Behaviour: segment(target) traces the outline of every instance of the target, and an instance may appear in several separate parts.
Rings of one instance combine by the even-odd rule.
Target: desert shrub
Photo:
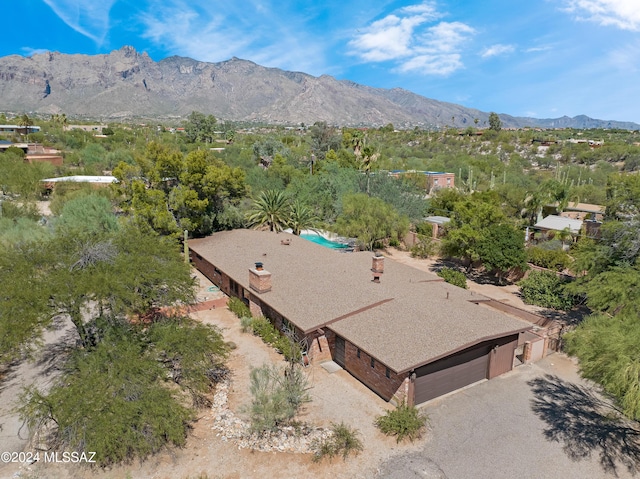
[[[227,305],[228,309],[232,312],[239,318],[248,317],[252,316],[250,309],[241,299],[234,297],[228,299]]]
[[[538,247],[532,247],[527,250],[527,261],[537,266],[550,269],[557,271],[562,271],[568,267],[571,261],[569,255],[561,249],[553,249],[551,250]]]
[[[539,242],[536,247],[545,250],[560,250],[564,247],[563,246],[562,242],[558,239],[549,239],[551,240]]]
[[[325,437],[312,440],[311,448],[313,451],[313,461],[318,462],[326,457],[331,459],[339,455],[345,460],[351,454],[358,455],[363,449],[363,444],[359,437],[359,431],[346,425],[342,421],[340,424],[332,423],[331,428],[331,434]]]
[[[572,305],[572,298],[564,290],[564,282],[554,273],[550,271],[532,271],[529,276],[518,283],[523,300],[526,303],[548,308],[563,310],[569,309]]]
[[[443,268],[437,272],[437,275],[443,278],[446,282],[462,288],[467,289],[467,279],[464,273],[458,271],[451,268]]]
[[[411,256],[415,258],[427,258],[437,253],[438,247],[437,243],[430,237],[422,235],[418,235],[418,241],[415,245],[411,247]]]
[[[253,332],[253,324],[254,318],[248,316],[244,316],[240,318],[241,331],[244,333]]]
[[[197,322],[187,318],[173,318],[154,323],[148,330],[148,338],[154,346],[154,351],[159,361],[167,367],[173,381],[188,391],[192,397],[193,405],[197,407],[210,407],[211,403],[208,396],[215,384],[225,377],[228,371],[224,364],[230,346],[224,342],[223,337],[219,330],[215,327]]]
[[[104,466],[130,460],[135,457],[144,458],[158,451],[167,444],[184,445],[189,424],[193,418],[193,413],[181,404],[175,392],[163,385],[162,380],[167,374],[158,361],[144,354],[144,343],[134,338],[122,338],[102,342],[90,352],[82,350],[75,353],[66,368],[68,372],[45,394],[33,388],[26,390],[21,400],[22,406],[20,413],[31,431],[36,431],[43,427],[54,425],[52,443],[56,449],[82,452],[93,451],[98,465]]]
[[[280,333],[268,319],[264,317],[254,318],[252,325],[252,329],[254,334],[258,336],[266,343],[270,345],[275,347],[280,337]]]
[[[385,415],[378,416],[375,421],[376,426],[386,435],[395,436],[398,443],[407,438],[412,441],[415,439],[420,438],[428,420],[428,416],[424,413],[414,406],[409,406],[404,402],[392,410],[388,411]]]
[[[433,224],[428,222],[420,222],[415,225],[415,227],[416,233],[421,236],[431,237],[433,233]]]
[[[288,424],[296,415],[304,403],[312,401],[308,391],[310,387],[306,375],[300,367],[291,367],[283,368],[266,364],[261,367],[252,369],[250,375],[250,391],[252,395],[252,401],[247,410],[251,419],[251,427],[255,432],[262,433],[269,431],[275,431],[281,426]]]
[[[282,353],[286,361],[296,363],[301,361],[302,357],[302,349],[298,343],[292,338],[286,335],[281,335],[276,342],[274,346],[280,353]]]

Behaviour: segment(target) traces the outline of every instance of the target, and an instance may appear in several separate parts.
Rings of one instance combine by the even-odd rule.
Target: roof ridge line
[[[363,307],[330,320],[317,327],[312,328],[315,329],[313,330],[322,328],[334,323],[350,317],[359,314],[363,312],[377,307],[381,305],[394,300],[396,298],[388,298],[383,300],[382,300]]]

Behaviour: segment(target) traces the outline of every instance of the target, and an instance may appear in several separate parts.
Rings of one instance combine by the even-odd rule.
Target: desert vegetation
[[[58,425],[50,439],[58,447],[81,444],[100,449],[102,465],[150,454],[167,444],[183,444],[195,409],[205,406],[217,381],[223,376],[227,348],[216,329],[204,329],[171,312],[193,300],[193,282],[179,252],[182,231],[196,238],[219,230],[247,227],[282,229],[324,228],[355,239],[362,250],[402,245],[407,231],[416,231],[419,241],[412,251],[418,257],[447,256],[471,272],[478,268],[492,273],[502,283],[509,281],[511,271],[527,269],[527,262],[555,272],[534,273],[520,285],[524,298],[535,303],[565,311],[578,301],[587,305],[594,314],[567,336],[568,351],[579,358],[583,374],[602,384],[629,417],[640,418],[640,381],[637,355],[631,354],[638,335],[640,228],[640,149],[637,132],[614,130],[505,130],[497,127],[484,130],[397,131],[393,128],[339,129],[324,123],[288,127],[223,122],[195,112],[184,121],[185,134],[168,125],[109,124],[104,136],[63,128],[62,117],[29,119],[43,128],[28,139],[63,151],[63,166],[25,163],[23,151],[13,147],[0,155],[0,279],[4,287],[0,302],[0,359],[5,365],[36,348],[43,331],[60,314],[72,321],[80,341],[62,358],[65,366],[58,384],[47,394],[32,388],[24,393],[22,413],[33,427]],[[598,235],[556,233],[555,238],[524,249],[524,230],[544,214],[560,211],[576,201],[605,205],[606,213]],[[252,415],[269,419],[255,428],[267,429],[290,419],[295,406],[305,402],[304,384],[296,382],[297,399],[292,403],[277,371],[256,370],[252,376],[256,397]],[[119,182],[102,190],[79,184],[59,184],[51,193],[44,191],[40,179],[71,174],[113,174]],[[83,402],[81,393],[71,398],[69,392],[99,388],[121,401],[124,413],[118,423],[104,420],[107,405]],[[424,174],[388,175],[393,170],[455,172],[457,188],[428,191]],[[342,443],[319,445],[330,456],[359,450],[352,431],[341,432]],[[269,328],[238,305],[232,306],[249,330],[271,342]],[[428,214],[450,217],[441,238],[433,239],[423,220]],[[35,202],[48,198],[52,215],[43,219]],[[442,273],[464,288],[464,276]],[[575,139],[598,139],[597,149]],[[107,447],[111,436],[126,437],[111,448]],[[562,271],[573,280],[560,282],[555,273]],[[284,418],[274,414],[281,409],[287,413]]]

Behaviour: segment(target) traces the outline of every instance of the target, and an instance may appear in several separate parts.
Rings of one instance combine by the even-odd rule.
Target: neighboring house
[[[432,225],[432,237],[435,239],[439,238],[443,234],[442,230],[445,225],[451,221],[450,218],[442,216],[430,216],[426,217],[424,221]]]
[[[65,125],[64,128],[65,131],[80,130],[87,132],[90,132],[98,134],[102,134],[104,128],[107,128],[107,125],[100,124],[88,125],[83,125],[73,124],[71,125]]]
[[[564,210],[560,215],[571,218],[583,220],[602,221],[605,213],[606,207],[602,205],[589,204],[585,203],[577,203],[568,203]]]
[[[549,215],[542,220],[535,224],[533,228],[541,232],[544,237],[550,237],[549,233],[552,232],[555,236],[555,232],[559,232],[568,229],[572,235],[577,235],[581,232],[583,224],[582,220],[555,215]]]
[[[410,171],[401,170],[394,170],[389,173],[390,176],[399,177],[405,175],[419,176],[424,176],[425,180],[423,185],[428,194],[440,188],[455,188],[455,173],[408,170]]]
[[[53,178],[49,178],[41,180],[45,188],[50,191],[54,189],[56,184],[62,182],[87,183],[96,187],[107,186],[110,184],[117,182],[117,178],[113,176],[98,176],[76,175],[72,176]]]
[[[513,369],[515,352],[531,324],[493,309],[489,299],[449,284],[434,274],[418,270],[367,252],[341,253],[289,234],[252,230],[234,230],[215,233],[208,237],[189,241],[192,263],[226,294],[243,299],[254,315],[265,315],[280,330],[294,330],[299,338],[306,338],[309,357],[314,361],[333,360],[385,400],[418,404],[478,381],[495,377]]]
[[[24,160],[29,163],[46,162],[53,164],[55,166],[63,166],[63,158],[60,151],[52,148],[44,147],[43,145],[22,143],[12,143],[8,141],[0,141],[0,152],[4,153],[8,148],[13,147],[19,148],[26,153]]]
[[[0,134],[4,133],[13,134],[17,133],[22,134],[25,132],[25,127],[18,125],[0,125]],[[28,132],[29,134],[38,132],[42,129],[38,126],[32,125],[28,127]]]
[[[26,143],[13,143],[9,141],[5,140],[0,140],[0,152],[4,153],[8,149],[12,147],[14,147],[20,149],[25,153],[27,153],[30,146]]]

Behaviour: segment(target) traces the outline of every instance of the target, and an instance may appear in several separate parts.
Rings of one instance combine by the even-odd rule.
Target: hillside
[[[14,55],[0,58],[0,111],[19,113],[26,112],[44,114],[65,113],[69,116],[108,119],[124,119],[138,117],[176,118],[185,116],[195,110],[224,119],[240,121],[257,121],[278,124],[295,124],[325,121],[331,124],[379,126],[391,123],[398,127],[435,127],[450,126],[463,127],[488,124],[488,113],[454,104],[430,99],[402,89],[377,89],[324,75],[316,77],[303,73],[263,67],[252,62],[235,58],[219,63],[208,63],[175,56],[156,62],[145,53],[140,53],[131,47],[125,47],[105,55],[70,55],[51,52],[25,57]],[[636,123],[596,120],[586,117],[550,119],[519,118],[501,114],[504,127],[538,126],[543,127],[605,128],[640,129]]]

